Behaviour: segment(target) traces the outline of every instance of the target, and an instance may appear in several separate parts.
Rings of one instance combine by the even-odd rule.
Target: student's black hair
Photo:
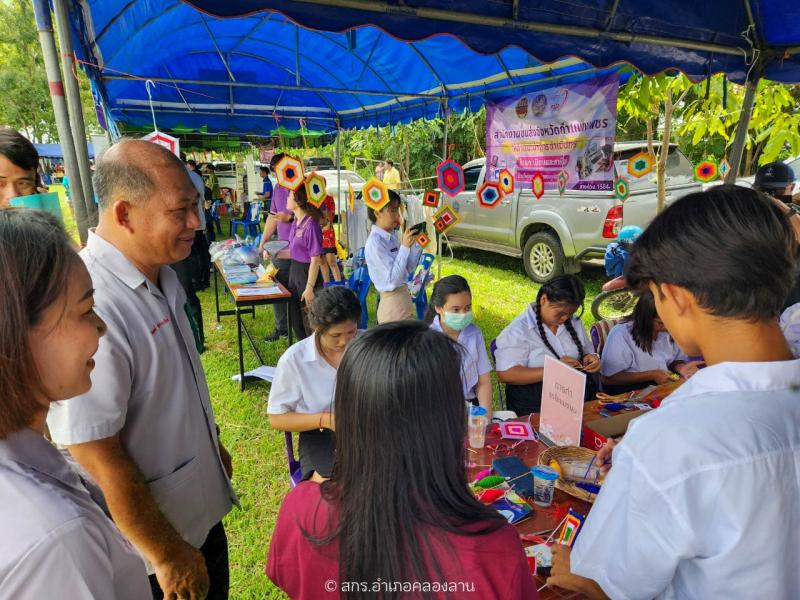
[[[554,349],[548,340],[541,317],[541,296],[547,296],[548,301],[553,304],[573,306],[577,308],[582,306],[585,298],[585,290],[583,284],[575,275],[567,274],[556,277],[545,284],[538,291],[534,307],[539,334],[546,347],[557,359],[562,358]],[[579,352],[579,361],[584,355],[584,349],[570,318],[564,324]]]
[[[449,296],[455,294],[466,292],[471,294],[471,290],[466,279],[459,275],[450,275],[441,279],[434,285],[424,319],[427,324],[431,324],[437,315],[435,308],[441,309],[446,303]]]
[[[654,320],[658,318],[655,302],[652,294],[649,290],[642,290],[631,315],[624,320],[627,322],[632,322],[631,329],[632,337],[636,346],[644,352],[651,354],[652,352],[654,333]]]
[[[37,171],[39,164],[39,158],[37,150],[31,142],[17,131],[10,127],[4,126],[0,128],[0,155],[2,155],[19,168],[30,171]]]
[[[303,184],[298,187],[294,192],[294,200],[296,204],[312,218],[318,222],[321,222],[323,216],[320,209],[309,202],[306,186]]]
[[[396,191],[392,190],[388,190],[389,201],[381,210],[381,211],[387,208],[393,206],[402,206],[402,200],[400,196]],[[368,207],[367,212],[369,220],[373,223],[375,223],[377,219],[377,213],[373,209]]]
[[[361,305],[355,293],[345,286],[333,286],[317,292],[309,310],[309,320],[312,327],[318,334],[323,334],[333,326],[350,321],[358,323],[361,316]]]
[[[385,163],[392,167],[394,166],[394,162],[391,160],[386,160]]]
[[[683,197],[657,216],[636,242],[626,266],[625,277],[632,289],[642,289],[652,282],[656,284],[669,283],[686,289],[694,295],[700,307],[715,316],[746,320],[769,320],[778,316],[789,291],[798,248],[787,217],[761,192],[739,186],[723,185]]]
[[[277,164],[285,155],[285,153],[278,153],[274,154],[270,161],[270,166],[273,170]]]
[[[476,500],[468,488],[465,460],[466,423],[459,354],[456,343],[417,320],[385,324],[369,330],[350,344],[339,366],[335,395],[335,414],[337,446],[332,479],[322,484],[322,497],[334,506],[334,516],[326,531],[304,533],[319,545],[339,540],[339,581],[437,581],[442,575],[442,568],[433,552],[434,543],[440,545],[446,532],[470,536],[487,534],[502,527],[506,521],[494,510]],[[347,593],[348,598],[375,598],[374,594],[366,590]],[[378,596],[386,600],[401,597],[392,589]]]
[[[261,165],[259,168],[259,172],[263,172],[264,173],[269,174],[270,170],[268,166],[265,165]]]

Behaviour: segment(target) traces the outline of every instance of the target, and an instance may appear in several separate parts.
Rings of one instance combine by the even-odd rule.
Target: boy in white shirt
[[[797,524],[800,519],[800,427],[800,361],[794,360],[776,319],[791,283],[796,250],[788,220],[758,192],[734,186],[721,186],[680,199],[657,217],[636,243],[625,275],[634,290],[648,288],[655,298],[659,315],[681,349],[688,355],[704,355],[707,365],[662,403],[660,408],[632,422],[623,441],[613,449],[613,466],[572,550],[554,546],[554,565],[547,585],[583,592],[591,598],[797,598],[800,594],[800,547]],[[742,256],[755,256],[758,260],[742,260]],[[611,453],[601,451],[600,461]]]

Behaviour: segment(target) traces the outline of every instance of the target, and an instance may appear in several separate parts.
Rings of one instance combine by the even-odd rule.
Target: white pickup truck
[[[476,191],[485,181],[485,158],[473,160],[463,165],[466,187],[455,199],[442,194],[443,201],[458,211],[461,220],[448,234],[449,241],[455,244],[521,258],[528,277],[541,284],[563,273],[580,271],[582,260],[603,256],[608,243],[612,242],[623,225],[638,225],[644,228],[656,214],[657,201],[655,171],[638,180],[627,175],[627,159],[646,148],[646,142],[623,142],[614,145],[614,165],[616,172],[628,178],[631,195],[623,205],[612,191],[568,191],[562,196],[555,190],[548,190],[538,201],[531,192],[530,185],[507,196],[493,210],[478,206]],[[701,183],[694,181],[692,164],[675,145],[671,145],[666,166],[667,203],[689,193],[701,191]]]

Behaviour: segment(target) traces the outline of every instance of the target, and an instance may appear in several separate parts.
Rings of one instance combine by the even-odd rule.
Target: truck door
[[[506,245],[514,242],[514,232],[513,221],[515,216],[516,200],[519,194],[518,188],[513,192],[506,196],[493,208],[486,208],[479,205],[475,192],[473,194],[475,215],[474,219],[475,227],[481,238],[486,241]],[[481,179],[497,182],[499,175],[499,167],[489,167],[489,172]]]
[[[465,189],[454,198],[441,194],[443,202],[453,207],[460,217],[458,224],[451,231],[451,236],[456,238],[472,239],[482,237],[477,229],[475,220],[476,202],[475,192],[478,186],[483,180],[483,165],[474,165],[464,169]]]

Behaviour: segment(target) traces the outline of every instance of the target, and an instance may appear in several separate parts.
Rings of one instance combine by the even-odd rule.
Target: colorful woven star
[[[538,172],[532,177],[532,192],[537,199],[540,199],[545,192],[545,181],[543,175]]]
[[[377,212],[381,210],[389,201],[388,190],[384,183],[373,176],[362,188],[362,197],[366,206]]]
[[[315,207],[319,208],[324,200],[326,195],[326,181],[322,176],[315,172],[306,178],[305,184],[308,201]]]
[[[430,243],[430,238],[424,233],[420,233],[415,239],[416,243],[422,248],[423,248],[427,247]]]
[[[655,159],[653,155],[643,151],[642,151],[635,154],[628,159],[627,166],[627,170],[628,174],[636,178],[640,178],[646,175],[652,171],[654,167]]]
[[[503,198],[503,191],[501,188],[501,184],[494,182],[485,182],[477,192],[476,195],[480,206],[486,208],[495,208]]]
[[[626,179],[619,177],[614,180],[614,189],[616,197],[624,203],[628,198],[630,193],[629,185]]]
[[[698,181],[705,182],[709,182],[717,178],[718,174],[718,169],[716,163],[707,160],[698,164],[695,169],[695,177]]]
[[[303,183],[304,179],[304,173],[301,161],[291,156],[284,156],[278,163],[275,168],[276,180],[282,186],[295,192]]]
[[[437,208],[439,204],[440,196],[440,191],[430,190],[424,193],[422,203],[425,206],[433,208]]]
[[[723,158],[719,163],[718,167],[718,171],[720,178],[725,178],[731,169],[731,166],[727,158]]]
[[[559,174],[557,180],[557,184],[559,193],[562,197],[566,190],[567,184],[569,177],[568,173],[564,169]]]
[[[502,169],[499,173],[498,177],[498,181],[500,188],[504,194],[508,194],[513,193],[514,189],[514,177],[512,173],[507,169]]]
[[[436,166],[438,187],[447,195],[454,198],[459,193],[464,190],[465,186],[464,175],[463,169],[454,160],[448,159]]]
[[[457,223],[460,219],[457,213],[449,206],[445,205],[433,215],[434,228],[440,233],[444,233]]]

